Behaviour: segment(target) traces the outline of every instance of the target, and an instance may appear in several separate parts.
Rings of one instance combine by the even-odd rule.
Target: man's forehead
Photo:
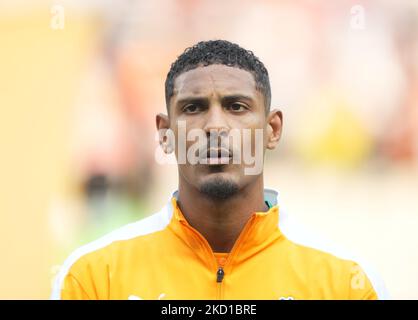
[[[177,98],[184,95],[204,95],[213,91],[240,92],[255,93],[256,89],[256,84],[253,75],[249,72],[240,68],[221,65],[210,65],[203,67],[199,67],[188,71],[181,74],[175,79],[173,95],[177,95]]]

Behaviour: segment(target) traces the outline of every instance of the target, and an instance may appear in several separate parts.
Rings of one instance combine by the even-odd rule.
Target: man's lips
[[[207,151],[206,152],[202,152],[203,156],[201,159],[201,163],[210,165],[229,164],[232,157],[232,153],[228,150],[224,148],[213,148],[211,149],[207,149]]]

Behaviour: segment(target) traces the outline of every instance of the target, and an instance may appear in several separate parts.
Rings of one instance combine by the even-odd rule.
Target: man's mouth
[[[229,150],[222,148],[213,148],[207,150],[206,155],[204,155],[201,162],[202,164],[215,165],[229,164],[230,163],[232,158],[232,154]]]

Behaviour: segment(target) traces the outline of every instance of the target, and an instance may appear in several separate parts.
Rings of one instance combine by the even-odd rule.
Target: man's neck
[[[239,193],[226,200],[214,200],[201,193],[194,187],[180,183],[179,187],[178,204],[184,216],[190,225],[202,234],[208,242],[214,252],[230,252],[239,235],[253,212],[260,211],[266,211],[268,208],[264,201],[263,177],[261,176],[257,180],[239,191]]]

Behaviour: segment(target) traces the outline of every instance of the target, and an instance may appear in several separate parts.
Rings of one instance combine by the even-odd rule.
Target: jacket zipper
[[[217,279],[216,277],[217,285],[217,300],[218,300],[222,299],[222,283],[224,276],[225,275],[224,270],[222,266],[219,266],[217,272]]]
[[[204,244],[211,254],[213,259],[212,259],[217,269],[216,273],[217,291],[217,295],[216,299],[218,300],[223,299],[223,288],[222,284],[225,276],[225,267],[228,265],[235,254],[235,251],[237,251],[240,244],[241,240],[245,235],[255,217],[254,213],[249,219],[245,225],[239,236],[235,242],[233,247],[230,252],[226,261],[223,267],[222,266],[218,266],[217,261],[212,249],[209,244],[207,240],[195,229],[191,226],[184,224],[187,228],[193,232]]]

